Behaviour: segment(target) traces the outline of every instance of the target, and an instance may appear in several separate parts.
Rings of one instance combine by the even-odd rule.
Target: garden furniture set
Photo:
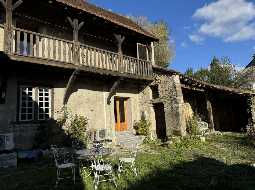
[[[85,172],[85,178],[90,177],[88,176],[93,176],[93,181],[94,189],[97,190],[100,183],[108,181],[113,183],[116,188],[117,186],[117,182],[114,173],[114,168],[112,163],[106,158],[114,153],[111,148],[105,148],[102,142],[94,142],[93,148],[89,149],[81,149],[79,150],[62,148],[58,148],[55,146],[51,146],[51,150],[54,159],[55,165],[57,169],[56,186],[58,186],[60,180],[67,179],[72,179],[75,185],[75,171],[78,166],[80,173]],[[135,164],[136,157],[137,153],[137,145],[132,146],[134,147],[125,150],[125,154],[118,158],[118,168],[117,166],[118,178],[121,174],[125,168],[130,168],[137,177],[137,170]],[[65,178],[63,174],[62,176],[64,170],[71,170],[71,176]]]

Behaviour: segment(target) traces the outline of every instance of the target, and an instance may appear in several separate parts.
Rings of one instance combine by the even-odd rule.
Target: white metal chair
[[[127,148],[125,152],[124,151],[125,156],[119,158],[118,173],[119,178],[120,176],[120,175],[124,170],[126,168],[130,168],[133,172],[135,175],[136,177],[137,175],[136,161],[138,146],[137,144],[133,144],[130,148]]]
[[[209,126],[208,123],[207,123],[203,121],[199,121],[198,123],[199,127],[199,130],[203,137],[209,130]]]
[[[75,169],[76,165],[73,162],[72,154],[71,156],[64,148],[57,148],[53,146],[52,145],[51,150],[54,158],[56,169],[57,167],[57,173],[56,186],[58,186],[60,180],[67,179],[62,176],[61,175],[61,171],[68,169],[71,169],[72,175],[71,177],[68,177],[73,180],[73,181],[75,185]]]
[[[103,160],[101,156],[100,156],[96,158],[92,161],[91,167],[93,171],[94,175],[94,189],[97,190],[100,183],[108,181],[112,181],[116,188],[117,186],[117,185],[113,171],[113,167],[112,167],[111,163],[107,163]]]

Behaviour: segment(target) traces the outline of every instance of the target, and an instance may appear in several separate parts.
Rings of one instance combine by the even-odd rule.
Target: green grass
[[[226,190],[233,189],[242,189],[246,190],[255,188],[255,169],[249,165],[255,162],[255,158],[254,145],[248,140],[244,134],[238,134],[228,133],[221,136],[212,136],[207,138],[205,144],[196,139],[185,139],[180,143],[175,143],[163,146],[159,144],[148,144],[144,145],[137,158],[138,177],[134,177],[131,171],[125,171],[118,180],[117,176],[118,189],[129,190],[141,190],[145,189],[156,190],[161,189],[166,190],[171,189],[175,190],[190,189],[198,190],[201,189],[222,189]],[[12,190],[16,189],[23,190],[29,190],[54,189],[56,171],[50,160],[43,160],[42,162],[25,164],[22,162],[17,170],[0,170],[0,190]],[[85,181],[78,179],[77,184],[73,185],[71,181],[67,181],[61,184],[57,189],[69,190],[70,189],[92,189],[92,178],[86,178]],[[104,183],[98,188],[103,190],[110,189],[114,189],[113,185],[109,183]],[[117,157],[114,157],[112,162],[116,164]]]

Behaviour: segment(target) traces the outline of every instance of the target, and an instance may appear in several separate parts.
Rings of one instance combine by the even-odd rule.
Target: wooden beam
[[[122,45],[125,39],[125,37],[121,35],[115,34],[114,35],[117,42],[118,53],[119,57],[118,60],[118,64],[117,68],[118,67],[120,72],[124,72],[123,71],[125,65],[123,65],[123,56]]]
[[[204,89],[191,86],[183,84],[181,84],[181,87],[185,89],[191,90],[195,91],[204,92],[206,91]]]
[[[6,2],[4,0],[0,0],[0,2],[5,9],[6,7]]]
[[[214,122],[213,111],[211,101],[206,97],[207,108],[208,116],[209,125],[209,129],[213,131],[215,130],[214,126]]]
[[[68,20],[73,29],[73,40],[74,44],[73,51],[73,63],[77,65],[81,64],[80,63],[80,53],[79,36],[79,31],[84,24],[84,22],[79,23],[78,19],[74,19],[73,21],[70,17],[67,17]]]
[[[116,34],[114,34],[114,36],[117,42],[118,52],[121,56],[123,53],[122,49],[122,45],[125,39],[125,36],[120,35]]]
[[[13,6],[12,0],[6,0],[5,2],[2,0],[1,1],[1,2],[5,8],[6,12],[6,16],[5,31],[5,43],[4,48],[5,46],[5,51],[7,54],[11,54],[12,52],[12,46],[13,34],[12,30],[13,18],[13,11],[22,4],[23,1],[21,0],[17,1]]]
[[[70,77],[65,90],[63,101],[64,107],[67,103],[69,98],[72,93],[72,88],[76,80],[78,75],[80,74],[80,70],[78,69],[76,69],[76,71],[75,69]]]
[[[12,9],[13,11],[20,6],[23,2],[23,0],[20,0],[16,2],[12,7]]]
[[[151,57],[152,65],[156,65],[155,62],[155,49],[154,44],[155,43],[151,42]]]
[[[49,60],[39,59],[35,57],[30,57],[22,55],[9,55],[10,60],[17,61],[20,63],[23,62],[25,62],[29,64],[37,64],[41,65],[52,66],[57,68],[72,69],[78,69],[85,72],[107,76],[121,77],[131,79],[147,81],[153,81],[153,77],[151,76],[144,76],[133,74],[126,73],[122,73],[110,70],[98,68],[83,66],[78,66],[73,64],[61,62],[59,61]]]
[[[74,19],[73,21],[70,17],[67,17],[68,20],[73,29],[73,40],[77,42],[79,41],[78,36],[79,38],[79,31],[82,27],[84,24],[84,22],[79,23],[78,19]]]
[[[115,94],[118,87],[123,79],[121,78],[120,77],[117,81],[116,80],[110,90],[107,100],[107,104],[110,105],[112,96]]]

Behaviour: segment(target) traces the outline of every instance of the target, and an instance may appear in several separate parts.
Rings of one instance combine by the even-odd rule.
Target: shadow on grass
[[[156,170],[143,178],[134,183],[127,188],[129,190],[139,190],[143,189],[158,190],[179,190],[192,189],[196,190],[201,189],[215,189],[219,190],[222,189],[226,190],[232,189],[253,190],[255,186],[255,168],[247,165],[227,165],[217,160],[204,157],[199,157],[195,160],[190,162],[184,162],[178,165],[175,165],[171,168],[163,170],[160,169]]]
[[[232,146],[240,146],[246,148],[255,148],[255,141],[248,137],[246,133],[228,133],[230,134],[225,134],[222,136],[220,136],[216,137],[218,143],[219,142],[228,144]]]

